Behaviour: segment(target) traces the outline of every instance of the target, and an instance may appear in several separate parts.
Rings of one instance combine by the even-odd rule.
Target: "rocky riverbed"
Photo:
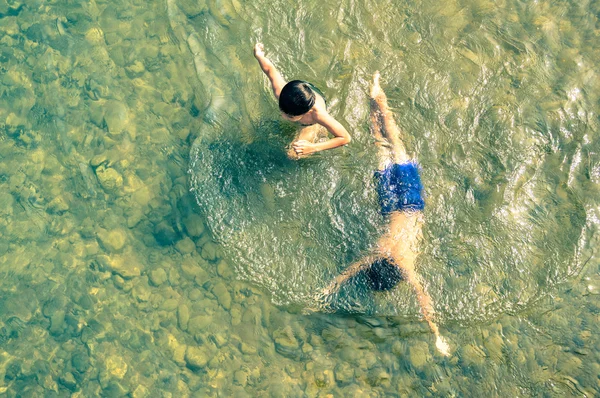
[[[454,350],[447,359],[438,355],[427,326],[416,317],[371,317],[360,315],[304,314],[272,304],[269,291],[238,279],[234,267],[227,262],[190,190],[187,162],[190,146],[215,108],[215,87],[197,79],[203,65],[194,62],[194,42],[184,43],[168,15],[165,1],[0,1],[0,311],[0,394],[7,396],[115,396],[149,397],[260,396],[595,396],[600,394],[600,269],[595,250],[581,250],[587,259],[580,271],[528,307],[469,324],[442,324],[443,331]],[[236,1],[179,1],[175,3],[186,20],[212,14],[212,22],[233,30],[244,6]],[[596,153],[588,155],[588,177],[598,184],[600,162]],[[493,3],[478,1],[468,4],[481,14]],[[593,230],[586,247],[596,247],[598,234]],[[577,55],[566,52],[562,63],[577,62]],[[597,120],[592,124],[593,139],[597,143]],[[589,210],[588,218],[597,217],[597,208]],[[561,25],[573,37],[577,37],[571,28]],[[597,78],[592,90],[598,94]]]

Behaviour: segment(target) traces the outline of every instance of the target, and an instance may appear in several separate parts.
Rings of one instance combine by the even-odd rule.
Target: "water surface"
[[[598,244],[600,161],[598,153],[599,56],[598,2],[455,1],[451,2],[333,2],[145,1],[125,1],[0,3],[0,132],[0,391],[7,396],[324,396],[594,396],[599,394],[600,346],[598,325],[600,270],[595,248]],[[421,163],[427,201],[424,240],[418,268],[435,303],[436,318],[454,353],[441,358],[407,285],[380,296],[351,290],[336,298],[340,312],[302,315],[314,292],[372,246],[384,227],[371,177],[377,161],[368,128],[368,86],[374,70],[382,71],[382,84],[410,150]],[[295,134],[294,126],[281,120],[267,82],[251,54],[255,41],[263,41],[267,53],[287,79],[303,78],[323,89],[331,112],[354,135],[352,145],[294,163],[285,156],[285,147]]]

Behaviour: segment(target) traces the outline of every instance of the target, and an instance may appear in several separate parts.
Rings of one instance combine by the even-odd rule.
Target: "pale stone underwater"
[[[600,270],[592,248],[597,245],[599,169],[596,104],[599,92],[596,65],[599,57],[590,10],[564,2],[529,4],[524,11],[484,1],[392,7],[375,1],[363,9],[350,3],[273,8],[284,15],[282,33],[273,33],[272,16],[258,12],[261,6],[222,1],[197,2],[176,0],[179,22],[189,40],[183,40],[165,2],[44,3],[0,4],[1,65],[0,220],[0,392],[6,395],[67,396],[155,396],[315,396],[329,394],[349,396],[597,395],[600,345],[598,325]],[[350,154],[358,160],[351,172],[368,173],[367,131],[362,132],[364,77],[369,75],[374,51],[397,54],[386,62],[400,66],[402,73],[387,82],[398,110],[400,125],[415,134],[412,144],[425,159],[430,181],[429,204],[442,215],[427,233],[436,239],[424,257],[437,273],[429,273],[431,288],[438,287],[442,325],[456,351],[448,361],[437,356],[430,335],[409,302],[400,317],[300,315],[296,309],[273,306],[274,291],[240,280],[237,265],[225,259],[224,248],[215,243],[189,189],[188,158],[191,144],[209,121],[222,121],[223,113],[242,124],[243,139],[261,130],[255,123],[270,120],[269,100],[251,60],[251,35],[271,35],[271,45],[282,51],[279,62],[291,76],[307,70],[334,94],[333,106],[359,134]],[[496,258],[490,250],[484,261],[499,264],[486,280],[477,279],[477,256],[490,238],[483,231],[488,213],[518,224],[526,214],[546,231],[522,235],[515,246],[532,250],[525,268],[509,267],[513,251]],[[294,54],[284,52],[285,30],[306,29],[306,38]],[[446,221],[471,226],[464,246],[455,244]],[[277,186],[259,185],[267,210],[279,203]],[[333,30],[342,32],[316,46],[311,38]],[[498,24],[481,37],[476,28],[481,21]],[[527,245],[536,239],[547,242],[546,251]],[[344,154],[314,161],[325,167]],[[451,207],[453,196],[471,207]],[[343,194],[352,199],[357,187],[349,185]],[[384,30],[402,20],[402,30]],[[365,22],[382,20],[379,30]],[[503,50],[485,45],[494,39]],[[343,265],[329,261],[330,272]],[[205,20],[211,30],[198,29]]]

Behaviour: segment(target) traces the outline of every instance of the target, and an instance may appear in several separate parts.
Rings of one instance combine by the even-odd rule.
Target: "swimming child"
[[[270,60],[264,56],[264,48],[261,43],[257,43],[254,48],[254,55],[263,71],[271,82],[274,95],[278,101],[283,118],[290,121],[300,123],[303,127],[292,143],[288,154],[294,158],[304,157],[316,152],[331,149],[348,144],[351,140],[349,133],[342,125],[327,112],[325,99],[322,93],[310,83],[299,80],[286,82]],[[325,127],[334,137],[324,142],[318,142]]]
[[[362,273],[366,278],[371,289],[375,291],[389,290],[403,280],[411,284],[415,291],[423,316],[436,337],[436,348],[444,355],[449,355],[449,346],[440,334],[438,326],[431,320],[434,311],[432,300],[422,285],[421,279],[415,270],[416,259],[419,253],[418,245],[422,235],[424,201],[422,195],[422,185],[417,164],[411,160],[400,137],[401,133],[394,121],[388,106],[386,96],[379,86],[379,73],[376,72],[370,94],[371,100],[371,115],[372,131],[378,147],[379,168],[375,175],[378,181],[378,191],[381,208],[389,223],[387,231],[378,241],[373,253],[351,265],[336,278],[323,292],[325,296],[335,293],[347,280]]]

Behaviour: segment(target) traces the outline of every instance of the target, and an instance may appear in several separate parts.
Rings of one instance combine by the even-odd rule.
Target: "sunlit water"
[[[451,2],[242,2],[225,0],[96,1],[90,2],[0,2],[0,395],[17,396],[450,396],[595,396],[600,394],[600,276],[598,246],[600,162],[598,139],[600,2],[457,1]],[[431,333],[421,318],[412,289],[403,284],[382,295],[349,284],[326,311],[301,315],[314,304],[314,293],[373,246],[386,224],[378,209],[373,174],[377,161],[368,123],[368,90],[373,71],[382,72],[382,83],[409,149],[421,165],[426,197],[425,224],[418,269],[434,301],[437,320],[452,349],[449,359],[436,353]],[[351,145],[294,162],[284,154],[298,127],[280,119],[270,88],[251,53],[255,42],[264,42],[266,52],[286,78],[310,80],[326,94],[330,111],[354,136]]]
[[[368,86],[372,73],[380,68],[395,114],[409,145],[422,166],[427,198],[426,229],[419,269],[436,301],[440,316],[449,321],[483,319],[523,307],[552,290],[555,284],[577,273],[586,259],[577,255],[587,239],[586,209],[598,202],[583,193],[589,180],[584,177],[586,162],[581,162],[597,140],[588,128],[596,96],[584,95],[584,86],[592,81],[592,61],[580,56],[568,62],[552,53],[569,45],[560,41],[558,22],[541,15],[531,22],[536,27],[531,34],[517,14],[501,14],[511,7],[488,4],[424,6],[349,3],[346,7],[316,12],[309,7],[290,11],[295,20],[265,33],[264,27],[281,15],[245,9],[235,29],[247,29],[256,41],[264,41],[268,53],[287,77],[311,80],[324,87],[333,112],[356,138],[350,147],[296,163],[285,159],[285,146],[293,137],[289,125],[276,122],[277,106],[261,102],[256,115],[246,109],[258,107],[250,98],[270,99],[270,90],[256,65],[251,71],[217,67],[219,62],[232,65],[223,48],[247,60],[248,49],[229,43],[237,37],[224,27],[212,26],[203,37],[203,45],[219,59],[209,67],[224,88],[213,96],[213,112],[225,107],[213,127],[205,127],[192,151],[192,187],[213,231],[241,277],[268,289],[278,304],[306,302],[335,275],[372,246],[384,222],[378,215],[372,175],[377,160],[368,128]],[[397,301],[393,314],[414,311],[409,289],[385,299]],[[211,18],[204,14],[187,22],[189,31],[211,25]],[[523,15],[558,11],[513,3],[514,10],[523,9]],[[388,316],[390,308],[375,308],[373,312]],[[334,18],[339,28],[326,30]],[[289,42],[300,30],[300,41]],[[509,18],[499,26],[497,18]]]

